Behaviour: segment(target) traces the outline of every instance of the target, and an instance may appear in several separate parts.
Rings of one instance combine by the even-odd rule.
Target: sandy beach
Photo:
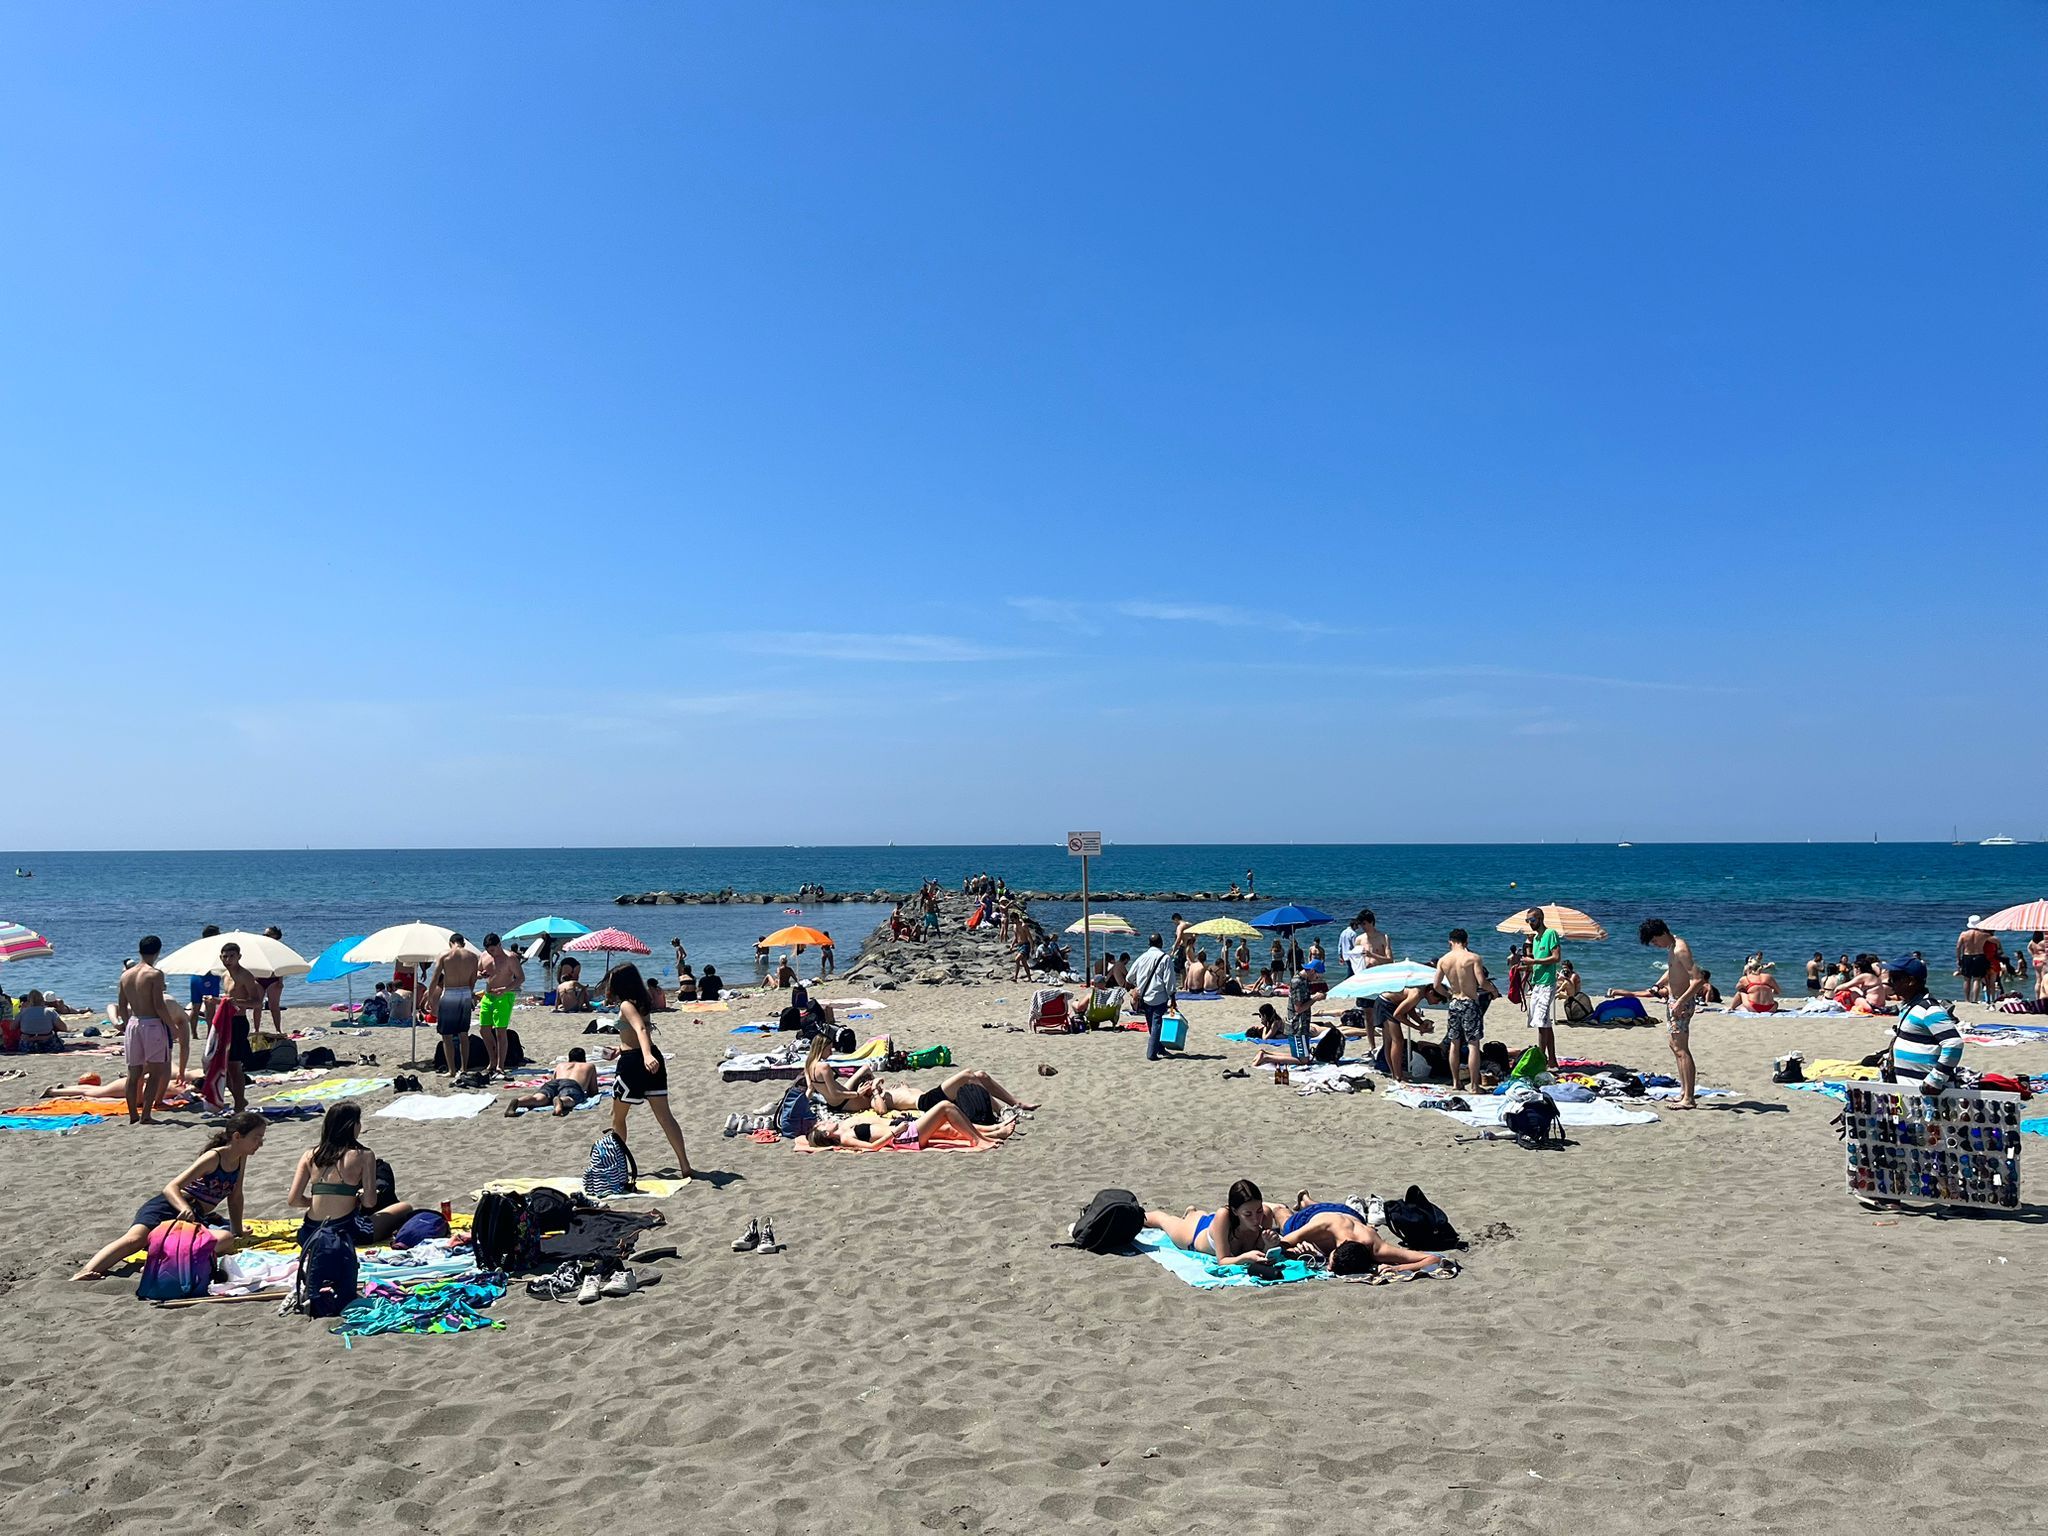
[[[752,1009],[660,1026],[695,1165],[719,1177],[659,1203],[680,1253],[651,1291],[586,1307],[505,1297],[502,1331],[342,1341],[263,1303],[163,1311],[136,1302],[133,1277],[70,1285],[63,1277],[199,1147],[197,1125],[0,1137],[0,1288],[11,1316],[0,1353],[17,1400],[0,1466],[0,1519],[20,1532],[143,1530],[196,1519],[241,1531],[565,1531],[678,1524],[717,1531],[1347,1529],[1384,1521],[1427,1531],[1858,1530],[1873,1514],[1969,1529],[2025,1524],[2048,1479],[2030,1466],[2027,1403],[2048,1380],[2022,1341],[2039,1277],[2032,1227],[2012,1221],[1873,1217],[1845,1195],[1831,1100],[1770,1085],[1775,1054],[1860,1055],[1883,1041],[1882,1021],[1703,1016],[1694,1032],[1704,1081],[1734,1094],[1651,1125],[1579,1131],[1567,1152],[1527,1152],[1375,1095],[1314,1097],[1221,1073],[1251,1051],[1216,1038],[1252,1013],[1246,1001],[1191,1003],[1188,1054],[1148,1066],[1137,1033],[1052,1037],[1015,1032],[1028,987],[989,985],[892,991],[876,1021],[904,1045],[942,1044],[1044,1106],[1015,1142],[989,1154],[804,1154],[720,1136],[724,1115],[774,1098],[777,1084],[719,1084],[713,1067]],[[1197,1291],[1144,1257],[1100,1257],[1049,1246],[1098,1187],[1124,1185],[1160,1207],[1213,1206],[1242,1175],[1276,1199],[1426,1189],[1467,1235],[1503,1222],[1515,1235],[1474,1247],[1455,1281]],[[417,1203],[465,1198],[487,1174],[577,1172],[601,1116],[507,1120],[494,1112],[439,1124],[367,1118],[364,1134]],[[312,1123],[278,1125],[250,1172],[250,1214],[277,1216]],[[1667,1062],[1660,1030],[1561,1029],[1562,1048],[1657,1070]],[[582,1021],[522,1010],[515,1025],[541,1059],[581,1040]],[[772,1216],[786,1253],[736,1257],[728,1247],[750,1214]],[[1971,1050],[1985,1070],[2048,1069],[2048,1047]],[[366,1043],[388,1064],[402,1055],[402,1035],[380,1030]],[[661,1159],[642,1111],[633,1138],[647,1166]]]

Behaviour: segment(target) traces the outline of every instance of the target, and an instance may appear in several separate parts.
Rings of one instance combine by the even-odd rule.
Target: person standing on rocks
[[[1174,958],[1164,949],[1161,935],[1155,932],[1150,939],[1150,947],[1133,963],[1129,974],[1130,990],[1145,1018],[1148,1035],[1146,1060],[1155,1062],[1160,1056],[1163,1019],[1174,1001],[1176,986],[1176,970]]]
[[[1185,973],[1194,953],[1194,939],[1189,930],[1191,926],[1178,911],[1170,915],[1174,926],[1174,940],[1172,954],[1177,976]]]

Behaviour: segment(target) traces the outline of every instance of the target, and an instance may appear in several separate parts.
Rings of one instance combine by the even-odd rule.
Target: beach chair
[[[1030,1004],[1028,1025],[1031,1032],[1047,1032],[1062,1033],[1073,1032],[1077,1027],[1072,1013],[1071,1000],[1063,989],[1041,988],[1033,993]]]
[[[1112,986],[1092,989],[1088,1000],[1081,1010],[1081,1021],[1087,1028],[1116,1026],[1121,1016],[1124,997],[1123,990]]]

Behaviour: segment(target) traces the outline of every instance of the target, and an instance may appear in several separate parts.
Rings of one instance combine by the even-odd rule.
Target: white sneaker
[[[594,1274],[588,1274],[584,1278],[576,1294],[576,1299],[579,1304],[591,1304],[597,1302],[602,1294],[598,1277]]]
[[[724,1127],[723,1134],[727,1137],[732,1137],[738,1134],[742,1117],[737,1113],[728,1114]]]
[[[635,1278],[629,1269],[622,1268],[601,1284],[600,1292],[604,1297],[621,1298],[632,1295],[638,1287]]]

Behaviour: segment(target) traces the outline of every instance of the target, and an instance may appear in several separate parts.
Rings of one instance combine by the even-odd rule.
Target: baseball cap
[[[1909,954],[1895,959],[1887,964],[1886,969],[1891,974],[1910,977],[1924,982],[1928,973],[1924,961]]]

